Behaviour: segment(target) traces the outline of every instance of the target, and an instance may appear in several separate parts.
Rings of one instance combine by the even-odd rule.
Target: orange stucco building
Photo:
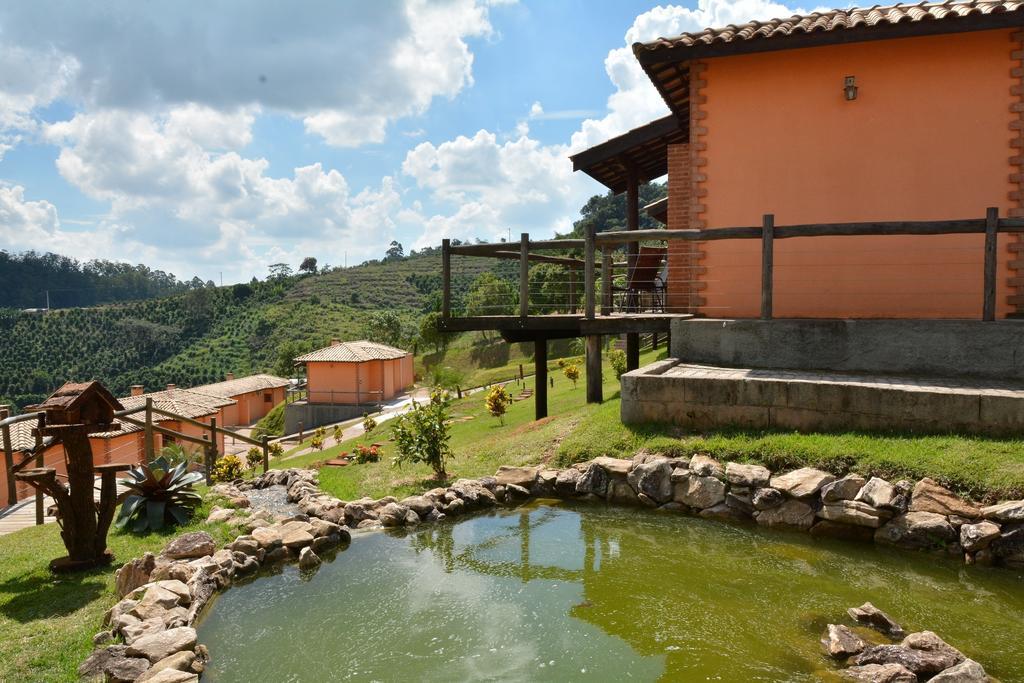
[[[329,346],[295,358],[295,363],[305,365],[307,373],[308,402],[330,404],[367,404],[389,400],[414,384],[413,355],[406,351],[382,344],[366,341],[343,342],[334,339]]]
[[[1024,8],[1019,3],[977,0],[965,3],[843,10],[715,29],[634,45],[634,53],[670,108],[671,116],[582,154],[578,166],[618,193],[630,168],[640,182],[668,173],[667,228],[704,230],[761,225],[763,215],[772,213],[776,226],[829,223],[984,219],[987,207],[996,207],[1003,218],[1024,217],[1024,30]],[[907,318],[979,318],[983,294],[984,234],[788,238],[774,242],[774,315],[778,317]],[[670,241],[667,310],[723,318],[758,317],[761,303],[761,247],[760,240]],[[1024,234],[999,234],[997,248],[996,319],[1024,313]]]

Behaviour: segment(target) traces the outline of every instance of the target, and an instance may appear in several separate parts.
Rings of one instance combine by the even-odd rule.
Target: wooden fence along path
[[[260,448],[262,452],[264,473],[269,469],[269,437],[257,440],[241,433],[218,426],[216,418],[211,418],[209,424],[155,407],[151,398],[147,398],[145,405],[135,408],[114,412],[114,416],[122,422],[141,428],[143,432],[143,459],[147,462],[156,458],[154,435],[158,433],[175,440],[197,444],[203,447],[206,484],[212,484],[212,468],[219,456],[217,438],[218,434],[238,440]],[[25,469],[31,464],[42,468],[44,448],[41,437],[37,436],[35,450],[25,454],[19,463],[15,461],[10,429],[11,425],[27,421],[37,421],[41,427],[44,413],[29,413],[9,417],[7,407],[0,407],[0,446],[4,454],[4,465],[7,475],[6,508],[0,508],[0,535],[34,524],[40,525],[47,521],[44,511],[54,502],[37,490],[33,505],[31,500],[18,501],[14,474]],[[156,422],[161,418],[195,426],[203,431],[201,436],[179,432],[161,426]]]

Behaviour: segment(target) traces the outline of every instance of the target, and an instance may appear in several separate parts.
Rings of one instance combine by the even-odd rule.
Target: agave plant
[[[195,508],[201,504],[203,498],[191,487],[203,479],[200,473],[187,471],[187,462],[181,462],[175,466],[166,457],[162,456],[147,464],[142,464],[128,471],[129,478],[121,481],[128,490],[115,524],[119,529],[128,526],[135,532],[142,532],[148,529],[159,530],[167,523],[187,524]]]

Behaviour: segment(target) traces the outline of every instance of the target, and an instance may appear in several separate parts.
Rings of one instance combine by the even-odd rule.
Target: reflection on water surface
[[[815,541],[801,534],[780,534],[687,517],[626,508],[532,505],[518,509],[420,528],[405,535],[379,533],[355,537],[351,546],[309,578],[292,567],[226,592],[200,627],[200,641],[210,646],[213,660],[203,680],[219,682],[361,680],[404,681],[519,680],[653,680],[788,681],[832,680],[831,667],[817,642],[827,622],[843,619],[846,608],[870,600],[902,622],[908,630],[934,630],[1004,681],[1024,680],[1024,581],[1012,571],[964,567],[955,562],[854,544]]]

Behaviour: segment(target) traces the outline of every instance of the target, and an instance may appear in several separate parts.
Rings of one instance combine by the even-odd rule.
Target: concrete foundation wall
[[[743,368],[765,368],[994,379],[1003,381],[1024,380],[1024,321],[985,322],[962,320],[819,320],[805,319],[753,320],[690,319],[672,321],[671,356],[683,362]]]
[[[373,413],[379,409],[378,404],[350,405],[311,404],[304,401],[299,401],[286,405],[285,410],[285,417],[284,434],[292,434],[298,432],[300,427],[307,432],[319,426],[335,423],[359,417],[366,413]]]

